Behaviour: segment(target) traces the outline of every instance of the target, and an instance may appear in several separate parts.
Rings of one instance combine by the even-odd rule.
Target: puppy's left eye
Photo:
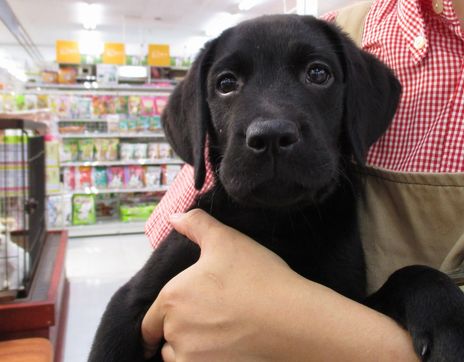
[[[323,85],[327,84],[331,78],[332,77],[330,72],[327,66],[323,64],[319,63],[313,63],[308,66],[306,74],[306,82],[310,84]]]
[[[239,83],[236,77],[231,73],[226,73],[221,75],[220,75],[217,80],[216,87],[220,94],[227,94],[237,90],[239,86]]]

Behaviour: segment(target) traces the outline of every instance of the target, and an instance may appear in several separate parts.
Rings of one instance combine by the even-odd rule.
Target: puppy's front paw
[[[412,337],[415,351],[422,361],[441,362],[464,361],[464,294],[452,281],[448,276],[434,269],[424,266],[409,266],[396,271],[378,291],[366,299],[365,304],[391,317],[409,331]]]
[[[457,323],[448,320],[447,322],[439,326],[437,325],[427,325],[427,322],[421,329],[411,327],[410,332],[412,336],[415,351],[422,361],[439,362],[460,362],[464,361],[464,323]]]

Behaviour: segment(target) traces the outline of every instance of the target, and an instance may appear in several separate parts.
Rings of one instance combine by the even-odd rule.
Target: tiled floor
[[[92,340],[101,315],[109,299],[116,290],[120,286],[134,274],[141,267],[152,251],[150,244],[143,234],[132,235],[99,237],[87,238],[74,238],[69,240],[66,265],[68,278],[70,282],[70,295],[66,336],[64,362],[86,362]]]

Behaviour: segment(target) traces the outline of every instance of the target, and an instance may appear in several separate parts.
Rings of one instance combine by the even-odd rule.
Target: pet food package
[[[92,182],[94,187],[98,189],[105,189],[107,186],[107,172],[106,167],[94,167],[92,170]]]
[[[107,168],[107,182],[108,188],[113,189],[122,189],[124,186],[124,168],[119,166],[113,166]]]
[[[94,158],[97,161],[106,161],[107,159],[107,155],[109,144],[109,140],[105,138],[101,138],[103,139],[95,139],[94,142],[95,151]]]
[[[128,114],[132,116],[139,116],[141,112],[141,97],[137,96],[129,96],[128,103]]]
[[[74,190],[76,185],[75,180],[75,167],[73,166],[71,167],[64,167],[63,170],[63,182],[64,190],[68,191],[72,191]]]
[[[81,166],[76,168],[75,181],[75,188],[78,190],[82,190],[93,187],[92,186],[92,167],[88,166]]]
[[[125,222],[138,221],[146,221],[150,216],[157,204],[122,204],[120,207],[120,215],[121,221]]]
[[[118,83],[118,68],[116,65],[110,64],[97,64],[96,69],[96,74],[97,82],[102,84],[105,85],[117,85]]]
[[[107,194],[96,195],[95,201],[96,203],[96,214],[97,220],[117,220],[119,217],[119,203],[118,199],[111,195]]]
[[[181,166],[179,165],[162,165],[161,168],[162,172],[161,179],[163,185],[167,186],[171,185],[181,168]]]
[[[105,159],[107,161],[114,161],[118,160],[118,153],[119,143],[119,139],[107,139],[108,142],[107,147]]]
[[[145,183],[145,187],[149,189],[155,189],[159,187],[161,183],[161,167],[159,166],[146,166],[145,171],[145,180],[144,178]]]
[[[84,96],[74,97],[76,106],[76,113],[73,118],[87,119],[90,119],[92,116],[92,99],[93,98]]]
[[[134,144],[130,143],[121,143],[120,146],[120,159],[124,161],[132,160],[134,157]]]
[[[87,139],[83,138],[85,139],[79,139],[78,142],[79,160],[82,161],[94,161],[94,140],[92,139]]]
[[[168,101],[168,97],[164,96],[158,96],[156,97],[155,97],[156,115],[161,115],[163,112],[166,106]]]
[[[169,158],[171,158],[172,154],[170,145],[167,143],[159,143],[158,146],[158,155],[160,159]]]
[[[137,160],[139,160],[146,159],[147,157],[148,146],[147,143],[137,143],[133,145],[134,150],[133,153],[133,158]]]
[[[128,96],[116,96],[118,97],[114,97],[115,111],[116,114],[121,115],[127,115],[128,113]]]
[[[142,166],[135,165],[132,165],[125,167],[125,174],[126,188],[131,189],[139,189],[144,187],[144,170]]]
[[[72,205],[73,209],[72,220],[73,225],[88,225],[96,223],[95,196],[90,194],[89,194],[74,194],[72,201]]]
[[[146,97],[141,97],[141,106],[140,115],[143,116],[151,116],[155,114],[156,114],[156,109],[155,100],[153,97],[149,97],[145,96]]]
[[[154,115],[156,116],[150,117],[149,126],[149,131],[154,132],[159,131],[161,128],[161,117],[158,115]]]
[[[140,118],[136,120],[137,126],[137,132],[140,133],[150,131],[150,117],[140,117]]]
[[[61,158],[61,162],[74,162],[78,160],[79,156],[78,148],[78,144],[76,140],[68,140],[68,139],[63,141],[62,150],[60,160]]]
[[[48,228],[58,228],[63,227],[65,223],[63,218],[64,214],[62,208],[63,207],[62,196],[48,196],[46,200],[46,220]]]
[[[152,160],[156,160],[159,159],[159,150],[158,143],[149,143],[147,149],[147,153],[148,159]]]

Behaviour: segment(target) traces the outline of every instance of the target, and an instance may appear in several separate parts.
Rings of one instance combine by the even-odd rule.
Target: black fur
[[[372,56],[359,50],[337,27],[311,17],[283,15],[263,17],[243,23],[226,31],[218,38],[207,44],[193,65],[186,78],[176,89],[163,116],[163,124],[168,138],[175,151],[188,163],[195,167],[195,186],[200,189],[205,179],[205,141],[209,142],[208,155],[216,176],[216,187],[202,197],[195,206],[204,209],[221,221],[243,232],[277,253],[296,271],[305,277],[328,286],[342,294],[358,301],[365,299],[365,268],[356,217],[359,182],[352,169],[352,158],[362,164],[369,146],[379,138],[391,121],[400,96],[400,85],[389,69]],[[417,266],[403,269],[395,273],[381,290],[366,300],[367,305],[387,314],[411,332],[416,350],[426,360],[464,360],[464,296],[443,274],[430,268]],[[135,276],[113,296],[97,331],[89,360],[97,362],[112,361],[142,361],[141,320],[165,283],[198,259],[199,248],[177,232],[172,232]],[[231,72],[237,80],[237,89],[227,95],[219,94],[218,85],[224,72]],[[319,85],[314,80],[326,70],[331,76]],[[315,76],[308,82],[308,67]]]

